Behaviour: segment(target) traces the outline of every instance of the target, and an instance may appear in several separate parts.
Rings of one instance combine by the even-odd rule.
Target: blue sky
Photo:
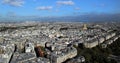
[[[0,0],[0,16],[8,17],[9,16],[40,16],[44,17],[49,16],[69,16],[78,15],[89,14],[93,13],[98,14],[113,14],[120,13],[120,0]]]

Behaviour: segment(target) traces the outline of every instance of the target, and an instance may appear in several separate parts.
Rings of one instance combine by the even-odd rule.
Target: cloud
[[[36,8],[38,10],[50,10],[54,7],[50,6],[41,6]]]
[[[105,8],[107,5],[103,3],[99,4],[93,4],[93,7],[96,8]]]
[[[14,12],[12,11],[8,11],[6,14],[7,17],[14,17],[19,16]]]
[[[13,22],[18,22],[22,21],[20,22],[24,21],[22,22],[26,21],[30,21],[45,22],[60,22],[58,21],[65,22],[111,22],[109,21],[113,22],[111,21],[116,22],[114,21],[119,22],[120,22],[120,13],[111,14],[107,14],[101,13],[102,14],[94,13],[87,13],[85,14],[84,14],[80,15],[82,14],[77,15],[61,16],[57,17],[59,16],[37,16],[39,15],[33,16],[34,15],[28,16],[21,16],[17,15],[14,17],[10,17],[8,16],[4,18],[2,17],[0,20],[0,22],[4,22],[5,21],[10,22],[15,21]],[[13,12],[9,12],[7,13],[13,14]]]
[[[3,16],[1,15],[0,15],[1,18]]]
[[[72,1],[57,1],[56,3],[59,5],[74,5],[74,2]]]
[[[32,0],[36,2],[38,0]]]
[[[105,4],[101,4],[98,6],[105,7]]]
[[[0,17],[2,17],[2,14],[0,12]]]
[[[80,8],[78,7],[76,7],[75,10],[80,10]]]
[[[3,0],[3,3],[6,4],[13,6],[21,7],[24,3],[24,1],[22,0]]]
[[[99,22],[102,21],[100,22],[106,21],[104,22],[108,21],[106,22],[111,21],[120,21],[120,13],[108,14],[110,13],[106,14],[108,13],[104,14],[106,13],[87,13],[82,15],[77,15],[73,18],[83,21],[86,21],[91,22],[91,21],[95,22]]]
[[[58,8],[57,10],[56,8],[55,12],[59,12]]]

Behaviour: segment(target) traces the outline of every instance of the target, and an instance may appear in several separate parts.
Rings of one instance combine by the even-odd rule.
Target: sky
[[[33,20],[36,18],[41,17],[65,17],[70,18],[71,16],[75,17],[73,16],[82,17],[87,16],[87,17],[99,15],[99,17],[102,15],[106,17],[106,16],[110,18],[109,14],[110,15],[113,16],[111,15],[117,16],[114,18],[119,18],[120,10],[120,0],[0,0],[0,20],[6,20],[7,17],[10,21],[14,17],[16,21],[18,17],[19,20],[20,18],[23,19],[28,19],[29,17],[33,17],[30,19]],[[33,18],[34,16],[34,19],[31,19]],[[86,17],[85,19],[87,19]]]

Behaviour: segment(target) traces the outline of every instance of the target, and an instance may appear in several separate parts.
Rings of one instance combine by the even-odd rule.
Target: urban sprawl
[[[56,22],[51,23],[51,22],[46,23],[42,22],[26,22],[22,23],[0,23],[0,63],[60,63],[64,62],[69,63],[75,62],[77,63],[81,63],[86,61],[86,58],[83,56],[77,56],[78,52],[76,48],[74,46],[79,47],[77,46],[82,46],[86,48],[91,48],[95,47],[99,45],[103,48],[107,48],[107,46],[111,44],[115,41],[120,37],[120,23],[115,22],[107,23],[81,23],[77,22],[73,23],[69,22],[68,23]],[[68,60],[69,59],[71,60]]]

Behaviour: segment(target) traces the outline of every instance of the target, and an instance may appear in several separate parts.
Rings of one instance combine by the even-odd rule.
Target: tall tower
[[[83,30],[87,30],[87,25],[85,23],[83,26]]]

